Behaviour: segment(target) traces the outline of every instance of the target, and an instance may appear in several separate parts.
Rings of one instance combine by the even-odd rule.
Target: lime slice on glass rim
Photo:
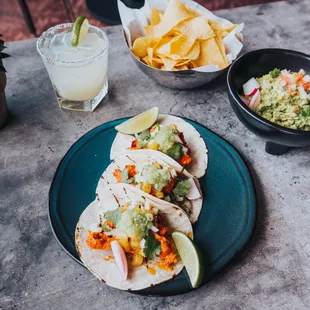
[[[83,16],[79,16],[76,20],[73,27],[72,34],[71,42],[71,46],[76,47],[87,37],[88,31],[89,22],[87,18]]]
[[[204,273],[204,268],[202,258],[200,253],[198,249],[194,243],[189,237],[184,234],[180,232],[173,232],[172,237],[182,261],[185,267],[190,280],[191,284],[193,288],[197,288],[201,283],[203,279]]]
[[[159,113],[159,109],[158,107],[154,107],[150,109],[132,118],[131,118],[117,126],[114,128],[119,132],[125,134],[134,134],[139,133],[151,127],[157,120]]]

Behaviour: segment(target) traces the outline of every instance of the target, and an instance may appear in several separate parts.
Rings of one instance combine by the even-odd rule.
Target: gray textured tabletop
[[[6,127],[0,131],[0,269],[0,309],[208,309],[310,309],[310,211],[309,207],[310,191],[310,165],[309,148],[292,150],[284,156],[276,157],[264,153],[264,142],[248,131],[236,118],[228,102],[224,77],[211,85],[192,91],[176,91],[157,86],[135,67],[124,45],[120,27],[106,28],[110,40],[109,63],[109,95],[94,113],[69,112],[59,109],[47,73],[35,48],[35,40],[8,43],[8,51],[13,57],[5,60],[8,73],[7,99],[12,118]],[[86,270],[72,260],[58,245],[49,226],[46,206],[49,187],[57,165],[70,146],[86,132],[98,125],[111,120],[140,112],[154,105],[160,106],[161,111],[189,117],[203,124],[232,143],[243,155],[255,177],[259,206],[259,216],[254,238],[239,260],[232,264],[211,282],[198,290],[182,296],[166,297],[142,297],[110,288],[102,284]],[[280,47],[309,52],[310,5],[308,0],[283,2],[221,11],[217,14],[236,22],[244,21],[246,26],[244,31],[246,50],[268,47]]]

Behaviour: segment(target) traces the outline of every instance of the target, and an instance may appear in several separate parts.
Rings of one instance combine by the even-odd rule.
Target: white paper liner
[[[131,49],[135,39],[142,36],[147,36],[143,28],[150,23],[151,9],[155,8],[160,11],[164,12],[168,5],[169,0],[145,0],[145,5],[140,9],[133,9],[126,7],[124,3],[120,0],[118,0],[118,7],[121,20],[124,31],[129,48]],[[235,60],[243,47],[243,45],[241,41],[243,37],[242,32],[244,27],[244,23],[241,23],[222,40],[225,46],[227,59],[229,64],[234,60]],[[179,0],[184,3],[184,4],[202,15],[206,15],[210,20],[214,20],[229,25],[233,23],[223,18],[218,17],[204,7],[192,0]],[[220,70],[218,66],[210,64],[205,66],[199,67],[191,70],[202,72],[214,72]]]

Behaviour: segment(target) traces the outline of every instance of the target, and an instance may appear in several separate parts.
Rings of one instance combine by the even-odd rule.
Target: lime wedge
[[[184,234],[180,232],[173,232],[172,237],[174,241],[177,248],[179,254],[189,276],[191,284],[193,288],[197,288],[201,283],[203,279],[204,271],[202,259],[198,249],[192,240]]]
[[[134,134],[139,133],[151,127],[157,120],[159,114],[159,110],[158,107],[154,107],[134,117],[115,127],[116,130],[124,134]]]
[[[71,45],[74,47],[78,46],[86,37],[88,33],[88,30],[89,22],[87,18],[83,16],[78,16],[74,24],[72,32]]]

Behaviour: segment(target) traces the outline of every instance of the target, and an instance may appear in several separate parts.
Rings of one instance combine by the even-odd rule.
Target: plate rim
[[[209,131],[218,138],[219,138],[229,145],[237,154],[240,158],[243,164],[248,176],[251,181],[252,186],[254,195],[254,202],[253,206],[254,208],[252,225],[249,237],[239,250],[235,252],[231,259],[227,262],[209,278],[208,282],[209,282],[222,273],[228,267],[235,262],[237,258],[241,256],[245,251],[247,247],[253,239],[255,230],[257,226],[258,212],[258,206],[257,191],[255,185],[253,174],[250,169],[248,163],[239,151],[227,140],[204,125],[196,121],[183,116],[172,114],[167,114],[168,115],[172,115],[194,123],[204,128]],[[128,116],[115,119],[105,122],[95,127],[88,131],[80,137],[74,142],[63,156],[58,164],[56,168],[49,188],[47,200],[48,217],[48,221],[54,237],[56,241],[62,250],[72,259],[82,267],[87,269],[85,265],[71,253],[66,248],[61,242],[58,237],[53,225],[51,217],[51,201],[52,189],[56,181],[56,177],[58,174],[60,168],[67,156],[80,140],[89,134],[98,129],[102,126],[115,121],[119,121],[128,119],[134,116]],[[187,294],[195,290],[195,291],[205,286],[204,284],[196,288],[191,288],[186,291],[182,291],[178,293],[172,293],[152,294],[148,292],[143,290],[135,291],[128,291],[128,292],[136,295],[153,297],[156,296],[175,296]],[[208,166],[206,172],[207,174]],[[200,132],[198,131],[200,135],[201,136]],[[165,114],[167,113],[160,113]]]

